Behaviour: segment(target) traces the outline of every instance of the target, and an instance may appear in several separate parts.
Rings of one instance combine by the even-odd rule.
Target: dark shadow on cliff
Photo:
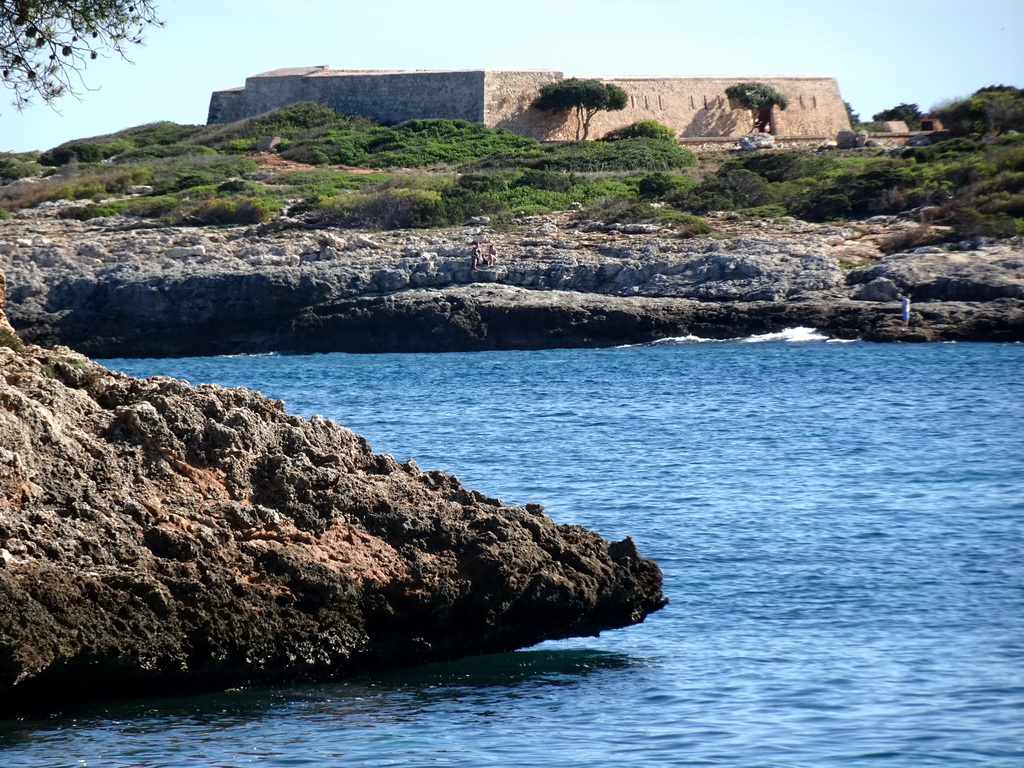
[[[692,121],[686,127],[681,134],[682,138],[724,137],[737,135],[737,131],[740,126],[740,116],[749,113],[732,110],[725,110],[716,106],[716,102],[711,102],[708,106],[696,113]]]

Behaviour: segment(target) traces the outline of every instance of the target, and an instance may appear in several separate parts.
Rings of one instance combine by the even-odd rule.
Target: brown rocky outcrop
[[[804,325],[835,337],[877,340],[1024,340],[1024,260],[1021,239],[951,243],[884,255],[880,242],[916,231],[918,223],[886,216],[844,227],[782,219],[714,218],[716,238],[686,238],[648,224],[613,225],[576,219],[569,212],[524,220],[513,231],[492,231],[485,223],[462,230],[364,233],[328,229],[312,230],[298,221],[279,220],[259,227],[215,229],[153,227],[151,222],[123,219],[77,221],[31,218],[0,221],[0,267],[8,272],[10,319],[26,341],[46,346],[67,345],[93,357],[190,355],[269,351],[435,351],[617,345],[688,335],[728,338]],[[470,256],[474,238],[497,244],[498,263],[473,270]],[[912,293],[915,306],[909,333],[899,323],[899,293]]]
[[[519,648],[548,639],[584,635],[637,623],[664,604],[659,567],[639,555],[631,539],[610,543],[582,527],[556,525],[538,505],[512,506],[462,486],[456,477],[372,453],[365,439],[326,419],[300,419],[258,393],[156,377],[142,380],[111,372],[67,348],[16,350],[0,345],[0,693],[0,715],[18,715],[40,708],[60,708],[73,699],[180,691],[254,683],[317,678]]]

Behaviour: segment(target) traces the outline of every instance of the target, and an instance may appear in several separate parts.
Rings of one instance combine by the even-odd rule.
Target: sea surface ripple
[[[0,723],[0,765],[10,768],[258,766],[591,766],[896,767],[1024,765],[1024,344],[833,344],[806,334],[747,342],[673,343],[616,349],[417,355],[322,355],[104,361],[118,370],[257,388],[305,417],[319,412],[366,436],[376,450],[456,474],[465,484],[511,503],[540,502],[558,522],[583,524],[614,540],[629,535],[663,568],[670,605],[639,626],[512,653],[322,684],[232,691],[196,697],[105,703],[45,718]]]

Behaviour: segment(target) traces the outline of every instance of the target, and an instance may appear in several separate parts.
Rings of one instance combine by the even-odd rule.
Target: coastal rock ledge
[[[0,714],[8,716],[61,707],[75,699],[190,691],[247,684],[317,679],[521,648],[549,639],[589,635],[639,622],[665,604],[658,565],[640,556],[631,538],[612,543],[579,526],[554,524],[539,505],[512,506],[462,486],[456,477],[372,453],[365,439],[323,417],[299,418],[259,393],[157,377],[139,380],[104,368],[67,348],[26,348],[6,337],[11,346],[0,346]]]

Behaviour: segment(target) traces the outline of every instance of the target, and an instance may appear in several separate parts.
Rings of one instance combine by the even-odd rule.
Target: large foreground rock
[[[611,544],[581,527],[556,525],[538,505],[512,506],[463,487],[455,477],[372,453],[365,439],[326,419],[303,420],[257,393],[159,378],[139,380],[111,372],[66,348],[18,351],[0,345],[0,713],[13,716],[39,708],[59,708],[72,699],[173,691],[331,676],[525,647],[547,639],[586,635],[639,622],[664,604],[658,565],[639,556],[631,539]]]

